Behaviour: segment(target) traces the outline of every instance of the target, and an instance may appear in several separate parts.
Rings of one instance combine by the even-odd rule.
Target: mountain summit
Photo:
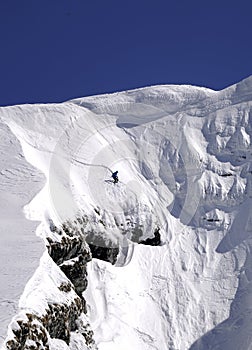
[[[160,85],[112,94],[79,98],[59,104],[25,105],[0,108],[1,138],[0,150],[1,154],[0,189],[2,233],[1,289],[0,310],[1,335],[4,340],[3,349],[36,349],[163,350],[197,350],[218,349],[225,350],[250,349],[252,342],[251,302],[252,294],[252,164],[252,76],[221,91],[186,85]],[[119,181],[115,183],[111,175],[117,171]]]

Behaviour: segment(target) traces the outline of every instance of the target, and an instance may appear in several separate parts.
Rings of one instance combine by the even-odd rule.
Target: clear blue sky
[[[204,86],[219,90],[252,74],[252,0],[210,0],[99,0],[0,0],[0,85],[0,105],[42,102],[59,102],[76,97],[123,90],[154,84],[186,83]]]

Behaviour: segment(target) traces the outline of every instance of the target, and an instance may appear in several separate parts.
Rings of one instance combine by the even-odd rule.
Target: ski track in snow
[[[1,282],[0,315],[1,335],[3,339],[9,319],[17,312],[20,295],[28,279],[38,265],[43,248],[34,232],[37,224],[24,218],[22,207],[27,218],[47,224],[48,216],[57,225],[79,213],[88,215],[90,229],[120,243],[120,252],[115,266],[96,259],[88,263],[89,286],[84,294],[88,304],[88,314],[99,350],[186,350],[220,349],[225,350],[250,349],[252,343],[251,314],[252,282],[251,255],[252,224],[251,155],[252,77],[219,92],[203,88],[188,86],[156,86],[113,94],[76,99],[62,104],[13,106],[0,109],[2,143],[0,149],[0,198],[2,202],[2,242]],[[140,235],[142,239],[152,236],[159,226],[162,240],[161,246],[154,247],[131,242],[132,235]],[[34,275],[54,273],[44,255]],[[8,255],[18,257],[18,245],[22,248],[22,261],[17,268],[13,259],[7,259]],[[120,182],[115,185],[109,181],[113,170],[118,170]],[[22,296],[19,308],[29,303],[29,283],[25,290],[26,301]],[[54,349],[69,348],[61,341],[55,340]],[[46,288],[39,278],[33,288]],[[12,221],[11,235],[6,235]],[[37,233],[44,240],[42,231],[38,229]]]

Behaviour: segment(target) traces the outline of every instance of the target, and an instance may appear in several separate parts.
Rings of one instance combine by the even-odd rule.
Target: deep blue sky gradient
[[[191,84],[210,87],[219,90],[252,74],[252,0],[214,0],[210,1],[192,0],[81,0],[0,0],[0,105],[42,102],[59,102],[76,97],[117,91],[157,84]]]

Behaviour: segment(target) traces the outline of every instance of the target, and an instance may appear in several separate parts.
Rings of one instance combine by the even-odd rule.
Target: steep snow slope
[[[28,203],[43,186],[44,182],[44,176],[29,164],[24,158],[19,142],[9,129],[5,124],[0,123],[0,204],[1,208],[0,213],[0,244],[1,248],[0,267],[0,345],[6,334],[8,324],[17,311],[18,307],[18,300],[26,284],[36,268],[39,264],[39,259],[44,249],[41,240],[35,234],[35,230],[38,224],[26,219],[23,214],[23,206]]]
[[[251,157],[252,77],[219,92],[193,86],[156,86],[114,94],[78,99],[60,104],[7,107],[0,110],[1,120],[12,132],[19,141],[26,160],[43,173],[46,179],[46,185],[25,208],[26,217],[44,222],[37,232],[46,243],[46,228],[52,221],[58,226],[67,219],[74,220],[76,215],[86,215],[87,221],[84,234],[96,233],[91,242],[97,245],[112,243],[121,247],[115,266],[94,258],[88,265],[88,288],[84,293],[88,305],[90,321],[99,350],[114,349],[160,349],[164,350],[205,349],[249,349],[252,341],[251,316],[251,240],[252,224],[251,201]],[[47,288],[44,282],[27,285],[24,296],[20,301],[20,309],[28,306],[37,288]],[[157,247],[138,244],[139,240],[151,237],[156,230],[160,231],[162,243]],[[119,183],[114,185],[110,178],[113,170],[119,170]],[[49,262],[43,258],[44,274]],[[32,301],[32,308],[36,310],[38,300]],[[41,272],[41,267],[35,273],[34,281]],[[52,342],[50,347],[62,346]],[[71,343],[70,348],[79,348]]]

